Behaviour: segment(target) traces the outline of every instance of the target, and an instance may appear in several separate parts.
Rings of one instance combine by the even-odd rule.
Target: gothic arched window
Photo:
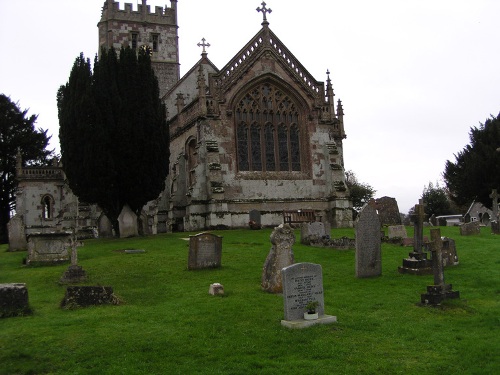
[[[278,88],[268,83],[264,83],[247,93],[237,104],[235,109],[237,154],[239,171],[255,171],[280,172],[301,171],[299,115],[297,108],[290,98]]]

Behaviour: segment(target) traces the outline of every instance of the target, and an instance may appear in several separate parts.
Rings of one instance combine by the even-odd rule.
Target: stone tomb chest
[[[189,246],[188,269],[191,270],[209,268],[216,268],[221,267],[222,237],[209,233],[200,233],[200,234],[189,236]]]
[[[60,232],[62,233],[54,233],[32,234],[28,235],[28,245],[27,264],[29,265],[33,263],[42,264],[52,264],[61,263],[69,261],[69,252],[68,250],[72,234],[70,233]]]

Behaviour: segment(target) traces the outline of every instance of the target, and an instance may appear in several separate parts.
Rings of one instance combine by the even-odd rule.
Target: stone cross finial
[[[262,12],[263,14],[263,23],[267,23],[266,13],[272,13],[272,9],[270,9],[266,8],[266,4],[263,0],[262,4],[261,2],[262,8],[256,7],[257,12]]]
[[[210,44],[209,43],[205,43],[206,41],[206,39],[204,38],[202,38],[202,42],[201,42],[196,45],[203,48],[202,53],[205,54],[206,52],[205,46],[206,47],[210,47]]]

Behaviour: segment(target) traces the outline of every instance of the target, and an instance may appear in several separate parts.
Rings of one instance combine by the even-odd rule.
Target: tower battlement
[[[151,10],[151,6],[146,4],[147,0],[143,0],[141,4],[137,4],[137,10],[133,10],[133,3],[124,3],[123,9],[120,8],[120,3],[112,0],[106,0],[102,8],[101,20],[107,19],[135,21],[169,24],[176,24],[176,14],[177,0],[171,0],[171,6],[167,7],[155,6],[153,13]]]

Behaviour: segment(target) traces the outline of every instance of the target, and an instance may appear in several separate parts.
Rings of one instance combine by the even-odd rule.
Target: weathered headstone
[[[216,268],[221,267],[222,245],[222,237],[209,233],[200,233],[200,234],[189,236],[189,245],[188,268],[190,270],[209,268]]]
[[[9,220],[8,229],[9,246],[8,251],[12,252],[17,251],[23,251],[27,249],[27,242],[26,238],[25,227],[21,215],[17,214]]]
[[[443,265],[444,267],[449,266],[458,265],[459,263],[458,257],[457,255],[455,241],[452,239],[447,237],[443,237],[442,240],[442,257]]]
[[[368,204],[372,206],[378,213],[381,225],[401,225],[402,223],[401,217],[396,199],[391,197],[386,196],[376,199],[371,199]]]
[[[493,199],[492,200],[492,216],[490,224],[491,225],[491,229],[493,234],[500,234],[500,221],[498,207],[498,201],[499,197],[496,189],[493,189],[491,194],[488,196]]]
[[[67,283],[78,283],[86,280],[87,276],[85,271],[82,266],[78,265],[77,246],[83,246],[82,242],[77,241],[75,230],[70,240],[71,256],[70,254],[71,263],[67,270],[64,273],[60,279],[60,283],[64,284]]]
[[[214,283],[209,285],[209,294],[212,295],[223,295],[224,293],[224,287],[222,284],[218,283]]]
[[[122,210],[118,218],[119,225],[120,237],[123,238],[138,236],[138,231],[137,216],[131,209],[128,205],[125,205]]]
[[[308,223],[301,223],[301,244],[309,244],[312,242],[316,242],[326,236],[325,226],[323,222],[312,222]]]
[[[282,293],[282,283],[281,270],[286,267],[294,263],[294,256],[292,247],[295,242],[295,235],[292,227],[288,224],[282,224],[275,228],[270,236],[270,239],[272,246],[264,264],[261,281],[262,290],[272,293]]]
[[[98,220],[97,225],[98,223],[98,234],[99,238],[104,238],[113,237],[113,231],[112,224],[108,217],[103,213],[102,213]]]
[[[62,232],[60,233],[52,233],[30,234],[28,236],[28,250],[26,264],[28,265],[37,264],[45,265],[63,263],[69,261],[69,252],[68,250],[71,239],[71,233]]]
[[[112,287],[106,286],[68,286],[60,307],[67,308],[85,307],[94,305],[111,304],[119,304],[119,299],[114,295]]]
[[[324,315],[324,298],[322,268],[320,264],[306,263],[297,263],[284,268],[281,273],[283,288],[284,314],[284,319],[281,323],[285,326],[291,328],[302,328],[314,324],[321,324],[332,323],[336,321],[336,316]],[[320,317],[314,321],[305,321],[303,318],[306,311],[306,305],[310,302],[318,302],[316,311]]]
[[[388,227],[388,238],[390,239],[399,238],[403,239],[408,237],[407,231],[405,226],[403,225],[394,225]]]
[[[442,255],[442,241],[440,233],[440,229],[431,229],[431,244],[432,258],[434,281],[434,285],[428,286],[427,289],[427,293],[421,295],[421,304],[439,305],[444,299],[451,298],[459,298],[459,292],[452,290],[452,284],[445,284],[444,275],[444,271]]]
[[[4,318],[16,316],[21,316],[26,315],[31,313],[31,309],[29,308],[28,291],[25,283],[8,283],[4,284],[0,284],[0,318]]]
[[[432,264],[431,260],[427,259],[427,254],[423,248],[424,243],[423,226],[425,215],[424,205],[422,200],[419,200],[419,204],[415,205],[413,220],[414,227],[413,250],[406,259],[403,259],[403,265],[398,267],[398,271],[401,273],[407,273],[419,275],[430,274],[432,273]]]
[[[249,227],[252,229],[260,229],[261,227],[261,215],[260,211],[256,210],[251,210],[249,213]]]
[[[357,220],[356,227],[356,241],[355,264],[355,269],[356,277],[365,277],[378,276],[382,274],[381,259],[381,251],[380,222],[376,211],[371,205],[365,205],[362,209]]]
[[[460,234],[464,236],[481,234],[480,233],[480,225],[479,221],[471,221],[473,222],[465,223],[459,226]]]

